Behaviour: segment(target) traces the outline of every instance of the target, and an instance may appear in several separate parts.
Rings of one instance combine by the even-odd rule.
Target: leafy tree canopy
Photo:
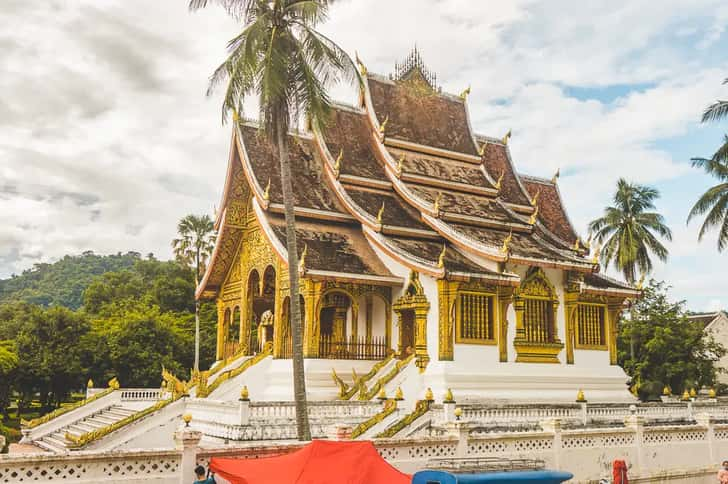
[[[724,355],[726,350],[704,331],[703,324],[689,319],[683,301],[673,302],[667,296],[668,287],[664,283],[652,280],[642,296],[622,318],[618,335],[618,355],[619,363],[632,378],[633,388],[637,390],[641,400],[658,398],[664,386],[669,386],[674,393],[680,393],[686,388],[697,388],[714,385],[716,380],[716,371],[713,365]]]

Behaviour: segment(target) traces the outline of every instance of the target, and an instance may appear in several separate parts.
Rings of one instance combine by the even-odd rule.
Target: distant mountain
[[[119,253],[115,255],[98,255],[88,251],[80,255],[73,256],[67,255],[55,263],[35,264],[33,268],[25,271],[20,275],[13,275],[8,279],[0,280],[0,303],[20,301],[46,306],[58,305],[77,310],[82,304],[84,290],[96,276],[109,272],[131,268],[135,262],[141,260],[141,254],[135,252]]]

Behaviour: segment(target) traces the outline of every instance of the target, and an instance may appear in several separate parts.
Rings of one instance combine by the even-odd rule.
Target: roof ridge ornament
[[[530,203],[531,205],[535,207],[537,205],[540,194],[540,187],[536,192],[534,196],[531,198]]]
[[[478,155],[482,157],[485,153],[485,150],[488,144],[488,141],[486,141],[482,143],[478,149]]]
[[[592,258],[591,262],[595,265],[599,263],[599,261],[601,254],[601,246],[598,242],[595,246],[595,249]]]
[[[301,273],[305,272],[305,267],[307,252],[308,247],[306,243],[299,259],[299,265],[298,270],[299,268],[299,273]]]
[[[438,258],[438,262],[437,264],[438,268],[444,268],[444,261],[447,249],[447,244],[443,242],[443,248]]]
[[[433,204],[434,208],[434,212],[436,213],[436,216],[439,216],[440,208],[440,203],[442,199],[442,192],[438,192]]]
[[[551,183],[556,184],[558,180],[560,177],[560,168],[557,168],[557,170],[555,174],[553,176],[551,180]]]
[[[271,179],[270,176],[263,194],[263,198],[265,201],[269,201],[270,199],[270,191],[271,183]]]
[[[503,244],[500,250],[501,254],[506,255],[509,253],[510,249],[509,244],[510,246],[511,240],[512,242],[513,233],[512,228],[509,232],[508,236],[504,239]]]
[[[340,174],[342,158],[343,158],[343,148],[341,148],[339,153],[335,161],[334,166],[334,173],[336,178],[338,179]]]
[[[386,128],[387,125],[389,121],[389,116],[387,115],[382,123],[380,124],[379,129],[379,133],[382,139],[384,139]]]
[[[529,224],[531,225],[535,225],[539,212],[539,205],[536,205],[534,210],[529,220]]]
[[[501,190],[502,184],[504,177],[505,173],[505,169],[504,168],[501,172],[501,173],[495,184],[495,188],[499,191]]]
[[[508,131],[503,137],[501,141],[502,144],[504,145],[508,145],[509,139],[511,138],[512,134],[512,132],[510,128]]]
[[[366,67],[362,60],[359,58],[358,53],[359,52],[355,51],[355,61],[359,68],[360,72],[362,76],[367,76],[368,72],[368,71]]]
[[[406,158],[404,153],[402,153],[399,158],[397,162],[397,167],[396,171],[397,177],[401,177],[403,170],[403,165]]]
[[[577,237],[574,245],[573,248],[574,251],[579,251],[581,248],[581,241],[580,237]]]
[[[415,43],[415,45],[413,49],[404,61],[395,63],[394,73],[389,75],[390,79],[399,81],[406,80],[424,81],[433,91],[440,91],[437,81],[437,75],[426,66]]]
[[[471,87],[469,84],[468,87],[460,93],[459,97],[464,101],[466,100],[468,96],[471,92]]]
[[[385,209],[385,201],[383,201],[381,207],[378,212],[377,217],[377,221],[381,226],[383,222],[383,216]]]

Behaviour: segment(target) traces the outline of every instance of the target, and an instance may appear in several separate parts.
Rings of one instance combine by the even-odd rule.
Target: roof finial
[[[598,264],[599,262],[600,257],[601,253],[601,247],[599,243],[597,243],[593,254],[592,261],[590,261],[594,264]]]
[[[366,76],[368,72],[366,67],[362,61],[359,57],[357,51],[355,51],[355,61],[359,67],[360,72],[362,76]]]
[[[560,176],[560,168],[558,168],[556,172],[553,176],[551,180],[552,184],[556,184]]]
[[[533,225],[536,223],[539,211],[539,205],[536,205],[534,210],[529,220],[529,224],[532,225]]]
[[[307,252],[307,244],[305,244],[299,260],[299,272],[305,272],[305,267]]]
[[[540,189],[537,190],[537,191],[530,201],[530,202],[532,206],[536,206],[540,195]]]
[[[505,168],[501,173],[495,184],[495,188],[500,191],[500,190],[502,186],[502,182],[504,178],[505,172]]]
[[[512,230],[510,230],[509,235],[505,238],[502,246],[500,250],[501,254],[507,255],[510,249],[509,246],[512,239]]]
[[[379,132],[382,137],[384,137],[386,128],[387,125],[389,120],[389,116],[387,115],[382,123],[379,128]]]
[[[512,134],[511,130],[509,129],[508,131],[501,140],[502,144],[507,145]]]
[[[264,191],[263,198],[263,199],[267,201],[270,199],[270,195],[271,179],[269,178],[268,182]]]
[[[466,89],[461,92],[459,96],[462,100],[466,100],[471,91],[471,89],[470,84]]]
[[[437,263],[438,268],[443,268],[444,266],[444,261],[446,253],[447,248],[446,244],[443,244],[443,248],[438,258],[438,265]]]
[[[341,148],[334,165],[334,171],[336,178],[338,178],[340,173],[341,168],[341,164],[343,156],[343,148]]]
[[[440,208],[440,204],[442,197],[442,192],[438,192],[438,193],[434,201],[434,211],[439,217]]]
[[[383,216],[385,209],[385,202],[383,201],[380,209],[377,215],[377,220],[380,225],[382,224],[383,220]]]
[[[402,153],[399,158],[397,164],[397,175],[399,178],[402,174],[403,170],[403,166],[405,159],[406,158],[404,153]]]
[[[486,147],[487,147],[488,142],[487,141],[483,143],[482,143],[479,148],[478,151],[478,155],[482,157],[483,155],[484,157]]]
[[[581,248],[581,241],[580,237],[577,237],[573,248],[574,251],[579,251]]]

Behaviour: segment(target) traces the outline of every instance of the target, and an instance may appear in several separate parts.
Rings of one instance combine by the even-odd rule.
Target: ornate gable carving
[[[539,297],[551,299],[557,299],[556,291],[552,283],[550,282],[542,269],[538,267],[534,267],[529,270],[521,285],[517,291],[517,295],[524,296]]]

